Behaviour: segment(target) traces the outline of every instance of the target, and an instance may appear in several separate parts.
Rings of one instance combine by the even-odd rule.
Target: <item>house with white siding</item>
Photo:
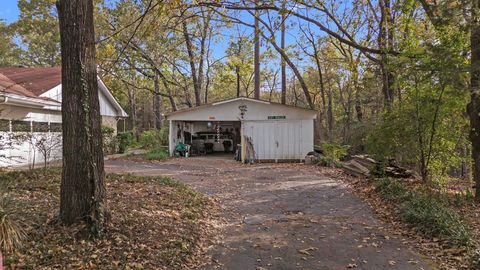
[[[61,158],[61,125],[62,121],[61,112],[62,96],[61,73],[60,67],[35,68],[15,67],[0,68],[0,167],[43,163],[45,158],[45,152],[49,152],[47,159],[51,160]],[[100,110],[102,118],[102,125],[110,126],[116,130],[118,120],[125,118],[127,114],[113,96],[100,78],[98,78]]]

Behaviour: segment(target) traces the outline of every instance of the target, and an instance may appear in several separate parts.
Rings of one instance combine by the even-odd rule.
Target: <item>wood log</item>
[[[378,162],[366,155],[355,155],[351,157],[352,159],[353,160],[357,162],[363,166],[367,168],[371,171],[380,163]]]

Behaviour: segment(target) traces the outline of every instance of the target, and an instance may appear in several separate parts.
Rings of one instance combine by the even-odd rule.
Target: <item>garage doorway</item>
[[[233,158],[241,141],[241,121],[171,121],[171,127],[170,135],[174,138],[170,138],[173,143],[171,144],[174,148],[169,150],[176,155],[182,155],[176,149],[179,144],[185,144],[188,149],[188,156],[224,156],[227,158]]]

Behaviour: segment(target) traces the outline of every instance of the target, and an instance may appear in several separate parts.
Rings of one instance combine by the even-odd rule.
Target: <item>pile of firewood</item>
[[[401,167],[397,165],[394,159],[389,159],[384,162],[380,162],[375,160],[367,155],[352,155],[354,156],[349,156],[343,159],[341,163],[343,170],[348,174],[358,177],[381,177],[404,178],[416,178],[417,176],[415,172]]]

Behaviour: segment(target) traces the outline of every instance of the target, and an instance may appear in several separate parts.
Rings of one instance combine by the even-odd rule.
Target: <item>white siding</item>
[[[35,146],[38,139],[45,138],[43,145],[51,149],[48,160],[47,161],[57,160],[61,158],[62,154],[61,139],[61,132],[39,132],[29,133],[17,132],[13,133],[7,132],[0,132],[0,140],[2,145],[4,145],[4,149],[0,150],[0,167],[17,166],[33,164],[39,166],[44,164],[44,156]],[[24,138],[20,139],[21,135],[28,135]]]
[[[100,90],[99,92],[99,96],[100,110],[100,114],[103,116],[118,116],[118,113],[111,103]]]
[[[111,102],[99,88],[99,96],[100,114],[103,116],[120,116],[118,111],[117,110]],[[47,97],[55,100],[61,102],[62,100],[62,90],[61,85],[51,89],[39,96],[43,97]]]
[[[42,97],[47,97],[60,102],[62,101],[62,89],[61,84],[57,86],[40,95]]]
[[[313,151],[313,120],[274,120],[272,121],[247,121],[243,122],[244,127],[243,128],[244,135],[251,138],[253,143],[257,159],[262,160],[286,160],[303,159],[308,152]]]

